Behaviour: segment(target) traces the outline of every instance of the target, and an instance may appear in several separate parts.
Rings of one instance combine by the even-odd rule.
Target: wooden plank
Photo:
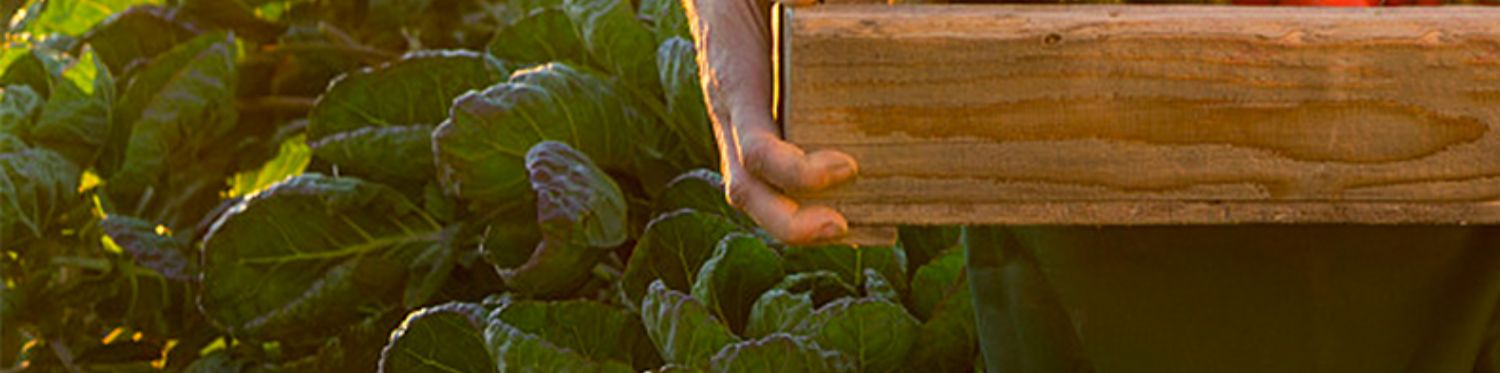
[[[861,162],[861,176],[852,183],[821,192],[794,195],[804,203],[828,204],[844,212],[853,224],[1211,224],[1233,223],[1500,224],[1500,13],[1500,9],[1476,7],[1350,9],[1186,6],[897,6],[825,5],[785,10],[778,31],[778,102],[785,138],[810,150],[830,148],[846,151]]]

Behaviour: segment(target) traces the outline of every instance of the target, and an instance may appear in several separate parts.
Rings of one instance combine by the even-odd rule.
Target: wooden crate
[[[786,139],[810,150],[830,148],[845,151],[861,162],[861,175],[851,183],[821,192],[794,195],[801,202],[834,206],[860,227],[906,224],[1063,224],[1080,225],[1304,223],[1400,224],[1500,224],[1500,9],[1483,7],[1309,8],[1201,6],[825,5],[782,9],[775,25],[778,112]]]

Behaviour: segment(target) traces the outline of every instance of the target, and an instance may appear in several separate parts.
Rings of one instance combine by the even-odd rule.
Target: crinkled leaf
[[[778,333],[759,339],[740,342],[727,346],[716,354],[712,359],[711,367],[713,372],[729,373],[746,372],[810,373],[839,372],[854,372],[854,365],[849,357],[839,352],[823,348],[807,337]]]
[[[69,80],[55,78],[51,80],[51,94],[29,135],[35,143],[58,151],[75,163],[84,166],[90,165],[109,135],[115,97],[115,81],[96,57],[89,62],[94,69],[91,95]]]
[[[414,125],[435,125],[448,117],[448,111],[455,97],[471,90],[482,88],[502,79],[508,72],[499,61],[484,55],[468,51],[425,51],[408,54],[399,60],[377,67],[350,72],[335,80],[318,100],[308,117],[308,140],[316,142],[328,136],[367,127],[380,127]]]
[[[0,91],[0,133],[8,134],[19,137],[25,135],[30,129],[43,102],[43,98],[29,86],[17,84],[3,87],[3,91]],[[0,147],[0,152],[8,150]]]
[[[421,309],[408,315],[398,328],[391,332],[389,341],[382,351],[379,366],[380,372],[427,372],[440,373],[463,372],[495,372],[494,364],[484,340],[485,319],[487,312],[478,305],[466,303],[450,303]]]
[[[528,65],[557,61],[562,61],[575,64],[588,64],[588,55],[581,36],[572,21],[565,12],[558,8],[541,8],[526,15],[511,25],[500,30],[490,42],[487,48],[490,54],[505,60]]]
[[[745,331],[743,335],[749,338],[760,338],[776,333],[790,333],[797,332],[798,327],[812,314],[814,305],[809,292],[794,293],[785,289],[771,289],[762,294],[754,304]]]
[[[133,258],[135,264],[154,270],[166,278],[179,281],[185,281],[195,278],[197,273],[197,263],[193,261],[188,251],[189,244],[172,236],[162,234],[156,229],[157,225],[137,218],[116,214],[112,214],[101,222],[101,228],[115,243]]]
[[[784,256],[789,272],[804,272],[820,270],[827,270],[836,273],[846,282],[857,287],[864,287],[863,270],[867,268],[878,271],[901,293],[905,294],[907,282],[905,253],[898,247],[861,247],[857,248],[845,245],[829,245],[828,246],[798,247],[786,248]]]
[[[690,208],[702,212],[720,215],[728,218],[740,226],[749,227],[757,226],[742,212],[728,204],[725,194],[724,185],[719,173],[706,169],[695,169],[678,176],[669,182],[661,194],[655,199],[653,209],[658,213],[666,213],[685,208]]]
[[[722,348],[739,340],[727,327],[717,319],[697,300],[684,293],[668,288],[664,282],[659,280],[652,283],[641,304],[641,316],[647,332],[666,362],[691,366],[706,366],[713,355]]]
[[[900,295],[894,288],[890,282],[885,279],[883,275],[872,269],[863,269],[863,275],[864,281],[863,292],[865,296],[900,303]]]
[[[644,92],[657,92],[659,88],[655,68],[654,48],[657,44],[653,35],[637,18],[630,0],[568,0],[564,8],[576,26],[594,65],[599,67],[624,81],[628,85]]]
[[[585,155],[562,143],[545,140],[532,147],[526,157],[530,181],[537,197],[537,218],[543,238],[526,263],[517,268],[501,268],[500,273],[510,287],[529,294],[555,294],[576,288],[589,278],[593,264],[610,248],[620,245],[627,237],[627,215],[625,198],[617,185]]]
[[[557,347],[574,351],[594,361],[611,361],[622,362],[641,370],[659,366],[662,362],[639,318],[626,310],[591,301],[571,300],[555,302],[523,301],[511,302],[496,310],[492,315],[501,321],[526,333],[537,336]]]
[[[927,369],[944,372],[971,371],[975,361],[973,357],[978,355],[976,321],[967,281],[960,272],[953,287],[945,293],[945,297],[933,308],[931,316],[920,328],[908,359],[910,369]],[[962,258],[961,250],[954,250],[958,255],[948,254],[938,260],[944,260],[951,256]],[[921,289],[914,284],[914,292]]]
[[[692,296],[707,306],[714,315],[725,322],[735,333],[744,332],[753,304],[763,292],[777,284],[785,274],[780,256],[755,237],[741,233],[731,233],[719,241],[712,256],[701,266],[691,292]]]
[[[694,167],[714,167],[718,165],[718,150],[714,142],[714,136],[698,76],[698,68],[693,45],[689,40],[682,37],[674,37],[663,41],[656,51],[656,61],[659,77],[667,103],[668,123],[676,139],[674,149],[668,150],[674,158],[687,162]]]
[[[940,256],[945,252],[959,245],[963,227],[949,226],[900,226],[898,235],[900,244],[908,259],[907,268],[908,273],[915,273],[917,268]]]
[[[0,133],[0,144],[0,148],[8,148],[6,152],[0,153],[0,236],[9,242],[19,241],[21,237],[47,237],[55,219],[79,203],[76,190],[81,172],[76,166],[57,153],[43,148],[27,148],[15,137]]]
[[[612,85],[597,77],[561,64],[549,64],[516,73],[509,82],[496,85],[481,92],[470,92],[455,100],[451,117],[440,126],[433,135],[439,178],[448,191],[468,200],[489,204],[502,204],[529,194],[523,157],[533,145],[544,140],[561,141],[586,154],[604,170],[629,172],[636,152],[654,145],[653,136],[647,133],[643,118],[617,95]]]
[[[340,172],[374,181],[397,185],[421,185],[432,179],[434,172],[430,138],[433,125],[394,125],[364,127],[329,135],[308,145],[316,157],[339,166]]]
[[[673,37],[691,38],[690,28],[681,1],[675,0],[641,0],[638,13],[641,18],[651,25],[651,29],[656,37],[657,41],[664,41]]]
[[[107,19],[95,26],[83,39],[93,47],[97,57],[114,75],[123,76],[131,66],[145,63],[158,55],[171,49],[176,45],[192,38],[195,33],[176,19],[171,9],[158,6],[145,5],[132,7]]]
[[[557,346],[536,335],[525,332],[496,318],[491,317],[484,333],[486,344],[493,358],[496,371],[502,373],[525,372],[588,373],[624,373],[633,372],[632,368],[623,362],[613,361],[595,361],[575,351]]]
[[[847,282],[840,276],[832,271],[818,270],[818,271],[794,273],[788,275],[778,284],[774,288],[796,293],[805,293],[810,294],[814,305],[821,306],[839,298],[859,296],[860,290]]]
[[[941,302],[954,294],[967,294],[967,285],[961,285],[961,277],[964,267],[963,250],[954,249],[945,253],[919,268],[914,275],[911,282],[911,300],[910,309],[915,317],[921,320],[929,320],[935,307]]]
[[[201,152],[212,151],[212,144],[234,128],[237,117],[234,101],[237,78],[235,62],[236,48],[233,39],[225,33],[205,34],[165,52],[144,67],[124,89],[112,118],[108,141],[99,162],[99,174],[111,179],[112,189],[128,194],[137,193],[154,183],[158,175],[168,170],[181,172],[194,162],[201,162]]]
[[[725,218],[688,209],[661,215],[648,224],[644,234],[637,242],[620,282],[627,297],[632,301],[637,301],[645,295],[648,285],[660,278],[668,288],[685,292],[690,290],[700,267],[712,254],[715,246],[724,236],[738,229]]]
[[[804,328],[821,345],[844,353],[853,358],[860,372],[891,372],[904,370],[904,362],[916,339],[919,323],[899,305],[890,301],[876,298],[842,298],[820,308],[810,317]]]
[[[423,255],[445,241],[439,226],[424,215],[419,208],[388,187],[351,178],[332,178],[313,173],[291,178],[259,194],[244,199],[216,221],[204,240],[202,287],[199,302],[207,317],[234,334],[252,337],[287,337],[312,338],[331,334],[343,326],[361,319],[368,310],[380,310],[399,303],[409,274],[420,271]]]

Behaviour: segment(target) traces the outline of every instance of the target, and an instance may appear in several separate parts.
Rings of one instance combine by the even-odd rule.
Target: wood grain
[[[785,138],[810,150],[839,149],[859,159],[862,173],[854,182],[820,192],[795,194],[802,202],[835,206],[855,224],[1216,224],[1235,223],[1500,224],[1500,76],[1500,9],[1472,7],[1355,9],[1182,6],[823,5],[785,10],[778,31],[778,102]]]

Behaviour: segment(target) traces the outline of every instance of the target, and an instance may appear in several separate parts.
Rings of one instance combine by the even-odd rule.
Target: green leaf
[[[237,115],[234,105],[234,96],[237,79],[235,67],[236,49],[233,39],[225,33],[205,34],[160,55],[135,75],[122,94],[113,116],[109,138],[98,165],[101,176],[111,179],[112,192],[118,191],[127,195],[137,193],[152,185],[158,176],[169,169],[180,172],[195,162],[201,162],[200,152],[209,151],[211,145],[235,126]]]
[[[494,358],[494,366],[499,373],[526,372],[591,373],[626,373],[635,371],[628,365],[618,361],[595,361],[580,353],[570,349],[560,347],[534,334],[528,333],[503,321],[496,317],[491,317],[484,332],[487,347]]]
[[[51,95],[47,100],[42,112],[29,134],[34,143],[54,149],[75,163],[87,167],[97,157],[109,134],[115,96],[115,81],[97,58],[91,58],[89,63],[95,70],[92,74],[92,94],[87,93],[68,79],[56,78],[51,79]]]
[[[903,364],[916,339],[919,323],[900,306],[887,300],[874,298],[844,298],[828,304],[817,310],[808,320],[804,328],[821,345],[847,354],[854,359],[858,370],[862,372],[894,372],[903,369]]]
[[[433,136],[439,178],[448,191],[468,200],[492,205],[505,203],[528,195],[524,156],[533,145],[546,139],[564,142],[588,155],[604,170],[631,173],[637,153],[655,146],[655,137],[648,132],[643,118],[617,95],[612,85],[597,77],[561,64],[549,64],[515,73],[508,82],[496,85],[481,92],[469,92],[455,101],[450,118],[437,128]]]
[[[810,294],[814,305],[821,306],[839,298],[860,296],[860,290],[847,282],[840,276],[832,271],[818,270],[818,271],[794,273],[788,275],[778,284],[774,288],[796,293],[805,293]]]
[[[895,302],[901,302],[900,294],[893,288],[892,284],[888,281],[878,272],[872,269],[863,269],[864,284],[863,288],[865,296]]]
[[[920,328],[908,359],[909,369],[919,369],[943,372],[971,371],[973,364],[978,353],[976,321],[967,281],[960,271],[957,282],[941,301],[934,308],[930,317]],[[959,253],[956,257],[962,258],[961,250],[954,250]],[[914,292],[921,288],[914,287]]]
[[[699,168],[679,175],[669,182],[661,194],[654,200],[653,211],[660,214],[688,208],[707,213],[716,214],[728,218],[741,226],[748,227],[756,226],[748,217],[737,209],[728,204],[722,179],[719,173],[706,169]]]
[[[761,293],[776,285],[785,274],[780,256],[755,237],[741,233],[731,233],[719,241],[712,257],[704,262],[692,287],[692,296],[707,306],[715,316],[722,320],[736,333],[744,332],[754,302],[760,297]]]
[[[846,282],[857,287],[865,287],[863,269],[873,269],[880,273],[899,292],[903,294],[907,292],[906,260],[904,252],[898,247],[855,247],[844,245],[830,245],[828,246],[800,247],[786,248],[784,256],[789,272],[807,272],[821,270],[827,270],[836,273]]]
[[[908,259],[907,273],[913,273],[920,267],[960,244],[963,227],[951,226],[900,226],[898,235],[900,244]]]
[[[658,367],[662,362],[639,318],[626,310],[591,301],[571,300],[558,302],[518,301],[504,305],[493,313],[499,320],[526,333],[535,335],[555,346],[577,352],[591,360],[622,362],[641,370]]]
[[[638,241],[628,262],[620,284],[630,301],[638,301],[645,295],[648,285],[659,279],[669,288],[679,291],[690,291],[700,267],[713,254],[715,245],[726,235],[738,229],[725,218],[688,209],[684,209],[659,216],[647,225],[645,232]]]
[[[160,54],[170,50],[178,44],[192,39],[195,33],[191,31],[174,17],[171,9],[158,6],[145,5],[132,7],[105,20],[96,26],[82,39],[94,49],[97,58],[116,76],[123,76],[132,66],[144,64]]]
[[[0,91],[0,133],[20,137],[29,132],[44,100],[31,86],[17,84],[3,87]],[[7,151],[3,147],[0,151]]]
[[[44,99],[51,96],[51,82],[62,74],[63,64],[55,58],[44,53],[34,47],[26,53],[21,54],[6,67],[4,73],[0,75],[0,86],[23,85],[28,86]]]
[[[911,286],[912,290],[910,310],[919,320],[928,320],[939,303],[955,294],[967,294],[968,290],[967,285],[961,282],[964,265],[963,251],[959,248],[945,253],[919,268],[912,279]]]
[[[495,372],[494,364],[484,340],[483,332],[487,323],[485,319],[487,312],[478,305],[466,303],[450,303],[421,309],[408,315],[398,328],[391,332],[389,343],[382,349],[379,365],[380,372],[426,372],[441,373],[464,372]]]
[[[313,338],[329,335],[343,326],[366,317],[371,310],[381,310],[401,302],[404,281],[423,264],[419,257],[446,241],[438,225],[423,214],[419,208],[388,187],[351,178],[334,178],[308,173],[288,180],[243,200],[218,219],[204,240],[202,287],[199,302],[206,316],[227,330],[244,337],[286,337]]]
[[[753,305],[747,326],[743,335],[749,338],[759,338],[768,336],[774,333],[793,333],[798,331],[798,327],[813,313],[814,304],[809,292],[802,292],[796,293],[783,289],[778,288],[769,290],[762,294]]]
[[[433,125],[405,125],[400,126],[375,126],[359,128],[326,136],[308,145],[316,157],[339,166],[339,172],[393,185],[423,185],[435,175],[430,138]]]
[[[101,222],[101,228],[114,242],[133,258],[135,264],[152,269],[166,278],[179,281],[187,281],[193,279],[198,274],[197,265],[188,251],[189,244],[172,236],[158,232],[156,224],[128,216],[114,214],[109,216]]]
[[[680,0],[641,0],[638,12],[640,17],[649,24],[658,42],[677,37],[688,39],[692,38],[689,24]]]
[[[645,92],[659,92],[655,66],[654,48],[657,44],[651,32],[637,20],[631,0],[568,0],[564,8],[576,26],[594,65],[621,79],[627,85],[638,88]]]
[[[336,79],[318,100],[308,116],[308,140],[315,142],[336,134],[368,127],[380,127],[437,124],[446,118],[454,98],[468,91],[485,87],[503,78],[508,72],[498,60],[471,51],[424,51],[409,54],[396,61],[377,67],[348,73]]]
[[[684,293],[668,288],[664,282],[659,280],[652,283],[641,304],[641,316],[647,332],[666,362],[690,366],[706,366],[713,355],[722,348],[739,340],[728,328],[717,319],[697,300]]]
[[[142,4],[160,3],[160,0],[44,0],[46,4],[41,14],[25,30],[38,35],[58,33],[68,35],[80,35],[102,20],[133,5]]]
[[[5,134],[0,135],[0,148],[6,152],[0,153],[0,235],[9,243],[23,242],[27,238],[41,238],[51,236],[51,226],[58,217],[70,210],[79,203],[76,190],[81,172],[78,168],[58,153],[42,148],[27,148],[17,139]]]
[[[300,134],[281,142],[277,155],[255,170],[245,171],[235,174],[230,181],[229,197],[241,197],[260,192],[273,185],[294,176],[302,174],[310,162],[311,153],[304,136]]]
[[[565,12],[558,8],[541,8],[527,14],[513,24],[500,30],[488,44],[487,49],[489,53],[504,60],[529,65],[560,61],[576,64],[588,64],[588,53],[581,37],[572,21]]]
[[[806,373],[839,372],[854,372],[853,363],[849,357],[839,352],[825,349],[806,337],[777,333],[760,339],[740,342],[727,346],[714,356],[711,363],[712,371],[725,373],[750,372]]]
[[[623,243],[627,236],[627,213],[624,195],[611,178],[598,169],[588,157],[560,142],[544,141],[532,147],[525,156],[531,184],[537,195],[537,217],[543,238],[526,263],[516,268],[501,268],[499,273],[509,287],[528,294],[556,295],[576,288],[589,278],[594,263],[610,249]]]
[[[660,82],[666,98],[668,117],[668,124],[676,138],[677,148],[671,150],[673,159],[684,160],[694,167],[714,167],[719,164],[717,147],[714,142],[714,136],[698,75],[698,68],[693,44],[687,39],[674,37],[663,41],[657,50],[656,61]]]

